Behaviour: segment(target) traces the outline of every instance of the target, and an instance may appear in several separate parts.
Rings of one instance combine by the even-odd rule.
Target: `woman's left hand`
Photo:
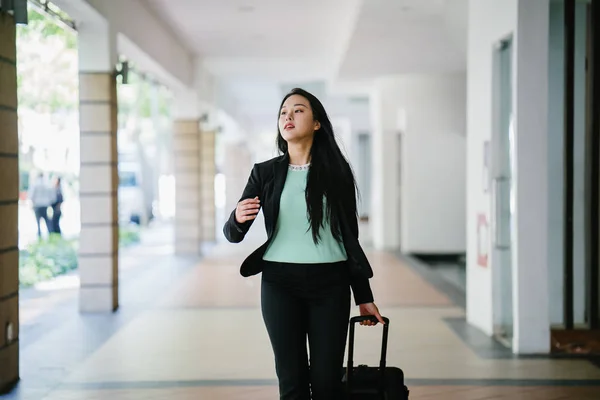
[[[376,317],[381,324],[385,324],[385,323],[375,303],[372,302],[370,303],[359,304],[360,316],[372,315]],[[377,325],[371,321],[363,321],[359,323],[362,325],[371,326]]]

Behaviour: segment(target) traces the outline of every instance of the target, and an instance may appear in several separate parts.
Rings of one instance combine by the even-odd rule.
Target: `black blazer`
[[[240,201],[258,196],[265,221],[265,225],[268,238],[266,242],[247,257],[240,267],[240,274],[245,277],[251,276],[262,272],[263,264],[263,257],[273,237],[279,211],[280,199],[287,175],[290,155],[286,154],[261,163],[255,164],[242,195]],[[347,262],[352,290],[357,305],[374,301],[368,278],[373,277],[373,271],[358,240],[359,233],[356,212],[356,195],[353,188],[349,188],[348,192],[344,197],[349,200],[343,207],[345,216],[341,219],[341,228],[344,245],[348,258]],[[236,221],[234,208],[222,231],[229,242],[238,243],[242,241],[255,220],[251,220],[240,224]]]

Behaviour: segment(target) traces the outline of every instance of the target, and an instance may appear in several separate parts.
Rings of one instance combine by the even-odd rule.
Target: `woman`
[[[61,235],[60,221],[62,213],[62,204],[64,200],[63,195],[61,183],[61,178],[57,177],[55,181],[54,194],[55,199],[52,205],[51,205],[53,212],[51,225],[52,227],[52,232],[56,234]]]
[[[263,317],[273,349],[281,399],[309,400],[334,400],[342,397],[342,369],[350,311],[350,286],[361,315],[373,315],[384,324],[373,298],[368,279],[374,274],[358,241],[358,230],[355,180],[351,169],[336,143],[331,123],[321,102],[313,95],[301,89],[293,89],[282,101],[279,113],[277,144],[282,156],[254,165],[241,199],[224,226],[224,234],[230,242],[237,243],[242,241],[262,207],[269,239],[243,262],[240,273],[245,277],[262,272],[261,299]],[[306,341],[307,335],[310,349],[310,368],[308,359]]]

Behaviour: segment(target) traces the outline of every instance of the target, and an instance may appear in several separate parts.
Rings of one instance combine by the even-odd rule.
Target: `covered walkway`
[[[600,20],[600,1],[530,0],[267,1],[244,4],[214,0],[53,0],[77,26],[79,89],[79,189],[81,224],[78,252],[78,287],[54,303],[48,298],[37,298],[46,311],[36,316],[30,298],[19,288],[19,140],[16,24],[23,22],[26,0],[17,0],[0,6],[0,338],[0,393],[10,400],[275,399],[277,394],[273,357],[260,312],[260,275],[245,280],[238,272],[242,259],[265,239],[262,221],[257,221],[243,245],[224,243],[219,226],[238,201],[253,163],[273,157],[274,110],[291,87],[307,88],[325,103],[337,135],[355,171],[363,198],[361,239],[376,273],[371,282],[378,307],[392,321],[387,363],[404,369],[412,399],[600,399],[600,366],[591,358],[553,355],[553,332],[597,334],[600,325],[599,254],[594,243],[600,230],[598,184],[599,130],[600,85],[588,85],[590,102],[583,103],[586,82],[600,77],[599,53],[600,33],[585,22]],[[173,97],[169,151],[173,216],[165,237],[170,251],[150,246],[125,255],[119,248],[119,182],[120,88],[133,70],[167,88]],[[402,254],[443,256],[463,261],[464,291],[459,293],[426,266]],[[356,361],[373,365],[378,363],[380,328],[359,328]],[[568,60],[577,67],[572,77],[560,67]],[[566,100],[576,87],[581,103]],[[586,76],[586,48],[593,56]],[[577,38],[563,34],[577,26]],[[573,178],[562,187],[562,176]]]
[[[113,315],[77,314],[75,298],[72,312],[63,314],[66,319],[60,324],[49,322],[53,329],[31,340],[23,333],[21,375],[19,386],[7,399],[80,400],[105,399],[206,399],[249,400],[278,398],[272,355],[260,312],[260,277],[243,279],[238,272],[240,262],[262,239],[262,221],[257,221],[246,241],[238,246],[220,242],[201,260],[146,252],[145,266],[124,275],[122,307]],[[465,322],[465,310],[443,291],[443,285],[430,278],[423,266],[395,254],[369,249],[368,254],[374,265],[373,289],[380,308],[390,319],[389,364],[403,367],[413,399],[475,400],[480,399],[597,399],[600,392],[600,368],[589,361],[515,355]],[[357,335],[357,361],[375,364],[378,356],[380,328],[360,328]]]

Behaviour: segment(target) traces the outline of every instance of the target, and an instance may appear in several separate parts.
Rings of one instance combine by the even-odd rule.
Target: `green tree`
[[[78,105],[78,90],[77,41],[76,32],[55,19],[46,15],[30,5],[28,9],[29,19],[28,25],[17,27],[17,71],[19,102],[19,106],[41,112],[56,113],[76,110]]]

